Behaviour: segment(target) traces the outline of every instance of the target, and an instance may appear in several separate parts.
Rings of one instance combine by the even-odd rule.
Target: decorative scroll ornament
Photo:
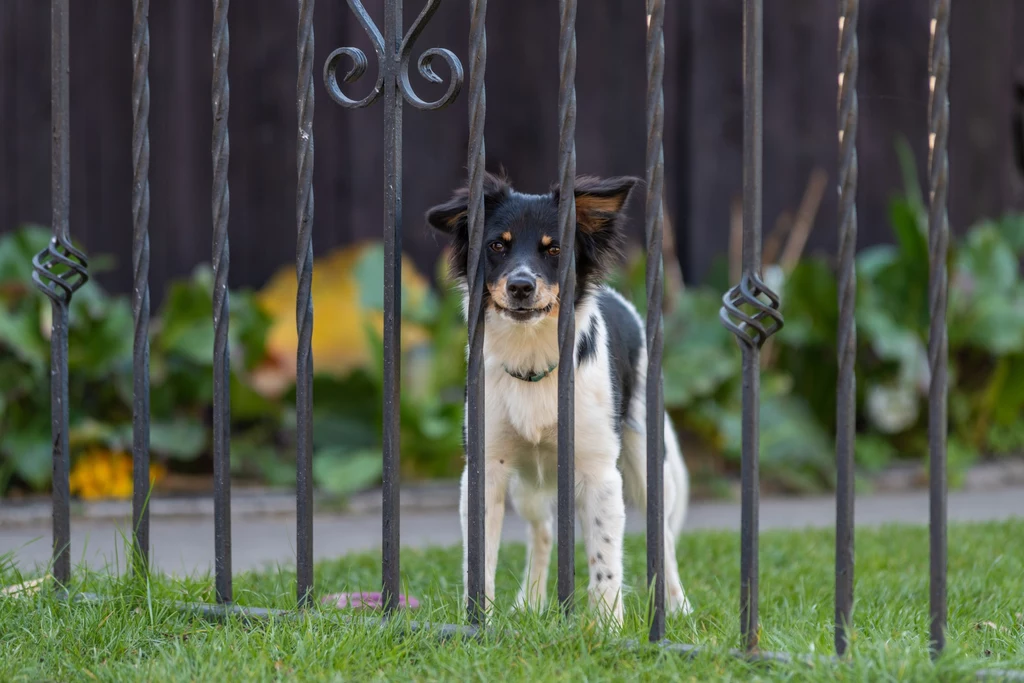
[[[349,5],[373,46],[378,58],[378,75],[372,91],[362,99],[357,100],[349,97],[342,91],[337,72],[344,58],[351,62],[351,68],[340,80],[344,83],[354,83],[362,77],[368,65],[366,54],[357,47],[342,47],[332,52],[325,63],[324,78],[329,96],[339,105],[354,109],[367,107],[377,101],[384,91],[385,79],[396,84],[404,99],[415,108],[422,110],[436,110],[446,107],[456,99],[462,87],[464,76],[462,64],[454,53],[444,48],[430,48],[423,52],[417,61],[417,68],[423,78],[432,83],[443,83],[443,79],[434,72],[432,65],[435,58],[439,58],[446,63],[450,71],[450,79],[447,90],[440,98],[432,101],[425,100],[418,96],[410,82],[409,69],[414,44],[439,6],[442,0],[429,0],[404,37],[395,53],[387,54],[385,39],[363,7],[361,0],[348,0]]]

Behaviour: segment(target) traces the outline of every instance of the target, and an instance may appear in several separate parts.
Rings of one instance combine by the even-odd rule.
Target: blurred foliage
[[[383,252],[379,244],[362,244],[326,256],[315,265],[314,294],[318,312],[313,339],[315,367],[313,428],[315,481],[320,488],[341,496],[374,484],[380,478],[383,416],[382,327]],[[232,471],[275,485],[294,484],[296,330],[294,269],[285,268],[261,292],[232,291],[230,310]],[[108,295],[94,280],[73,297],[69,318],[69,390],[74,489],[81,497],[128,497],[130,491],[132,432],[132,316],[129,297]],[[31,285],[31,257],[47,245],[49,231],[36,225],[0,236],[0,495],[16,484],[34,491],[48,488],[51,476],[49,369],[50,304]],[[171,283],[163,303],[154,306],[150,332],[151,410],[150,441],[155,470],[209,471],[212,412],[212,271],[203,264],[188,277]],[[403,280],[403,392],[401,397],[403,474],[413,477],[451,476],[460,466],[464,336],[459,299],[452,293],[435,294],[421,275],[406,267]]]
[[[907,191],[890,202],[893,243],[864,249],[857,255],[857,464],[867,476],[898,460],[923,462],[927,457],[928,246],[926,209],[909,155],[901,148]],[[1019,270],[1024,251],[1024,216],[1012,215],[974,225],[949,250],[950,458],[952,482],[976,458],[1024,451],[1024,283]],[[381,471],[383,383],[383,254],[380,244],[367,242],[318,258],[314,278],[314,477],[319,489],[342,496],[378,483]],[[764,348],[761,387],[761,476],[767,485],[795,492],[831,488],[834,478],[837,283],[832,262],[810,256],[786,271],[770,265],[765,274],[780,291],[787,324]],[[232,466],[235,474],[275,485],[294,484],[296,330],[294,268],[286,266],[260,291],[233,291],[230,322]],[[69,384],[74,491],[84,497],[130,495],[130,478],[133,321],[128,297],[110,295],[93,281],[75,295],[70,312]],[[465,330],[459,294],[449,287],[443,259],[435,278],[446,286],[434,291],[407,259],[403,265],[401,444],[403,476],[417,478],[455,477],[461,468]],[[15,484],[31,490],[45,490],[50,481],[49,302],[31,287],[31,258],[48,242],[48,230],[30,226],[0,237],[0,494]],[[699,466],[719,474],[738,471],[741,442],[741,357],[737,343],[717,318],[728,269],[718,263],[705,286],[688,288],[665,317],[665,402]],[[209,472],[212,399],[212,272],[203,265],[186,278],[172,283],[151,324],[151,449],[155,462],[174,471]],[[612,282],[644,312],[644,258],[634,254]]]
[[[860,473],[871,474],[899,460],[927,460],[928,328],[928,264],[927,210],[908,148],[901,144],[898,148],[906,191],[891,201],[889,213],[893,242],[860,250],[856,259],[857,289],[855,315],[858,336],[856,380],[857,428],[856,460]],[[949,250],[949,442],[948,457],[951,482],[956,483],[969,465],[980,457],[1022,453],[1024,446],[1024,284],[1019,267],[1024,254],[1024,215],[1014,214],[972,225]],[[833,263],[820,257],[803,258],[788,274],[769,267],[764,274],[778,282],[786,326],[764,347],[761,386],[761,478],[765,483],[793,491],[819,490],[833,486],[837,361],[837,281]],[[720,263],[705,286],[687,289],[674,310],[665,313],[665,401],[678,426],[711,447],[732,468],[739,466],[741,359],[739,347],[717,319],[722,294],[729,286]],[[645,299],[644,260],[636,256],[615,282],[635,301]]]

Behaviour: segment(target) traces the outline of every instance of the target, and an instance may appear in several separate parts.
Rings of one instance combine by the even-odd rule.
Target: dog
[[[487,174],[484,181],[484,331],[483,356],[485,389],[485,610],[494,602],[496,565],[507,496],[528,526],[527,561],[515,608],[539,610],[545,606],[557,485],[557,430],[559,270],[559,189],[543,194],[525,194],[515,190],[505,175]],[[575,362],[575,458],[576,508],[588,557],[590,605],[617,627],[622,623],[623,542],[626,500],[643,510],[646,506],[646,419],[645,396],[647,358],[644,325],[634,306],[602,281],[623,256],[625,207],[639,179],[579,177],[575,186],[576,229]],[[674,429],[666,413],[664,442],[665,576],[667,612],[690,613],[691,607],[680,582],[674,545],[685,522],[689,495],[689,476]],[[462,188],[447,202],[429,209],[425,221],[450,239],[450,274],[462,291],[464,314],[468,306],[468,188]],[[468,472],[461,477],[460,513],[463,539],[463,600],[467,600]]]

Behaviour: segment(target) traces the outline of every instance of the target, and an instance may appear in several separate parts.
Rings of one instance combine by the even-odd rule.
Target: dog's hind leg
[[[546,602],[547,587],[553,538],[553,499],[550,492],[530,488],[513,475],[510,485],[510,493],[513,505],[517,512],[527,523],[527,553],[523,579],[515,604],[516,609],[540,610]]]
[[[680,581],[676,551],[676,542],[685,521],[689,496],[689,479],[675,432],[666,414],[664,437],[665,448],[663,501],[664,517],[664,543],[666,607],[668,613],[681,612],[688,615],[692,610]],[[623,450],[622,457],[625,486],[628,499],[644,513],[647,508],[647,492],[646,433],[643,427],[642,402],[640,410],[632,411],[634,415],[639,413],[640,420],[634,420],[623,428]]]
[[[623,545],[625,525],[625,507],[622,476],[616,466],[615,453],[588,448],[577,446],[576,459],[576,506],[588,558],[590,603],[602,616],[611,620],[613,626],[621,627],[623,619]],[[615,442],[614,434],[609,434],[604,443]],[[582,442],[577,431],[577,443]]]

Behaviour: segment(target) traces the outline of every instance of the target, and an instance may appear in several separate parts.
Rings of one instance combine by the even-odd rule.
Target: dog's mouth
[[[523,307],[517,308],[512,308],[504,307],[496,303],[494,304],[499,313],[512,320],[518,322],[528,322],[539,319],[549,314],[552,310],[554,306],[554,301],[546,306],[538,308],[527,308]]]

